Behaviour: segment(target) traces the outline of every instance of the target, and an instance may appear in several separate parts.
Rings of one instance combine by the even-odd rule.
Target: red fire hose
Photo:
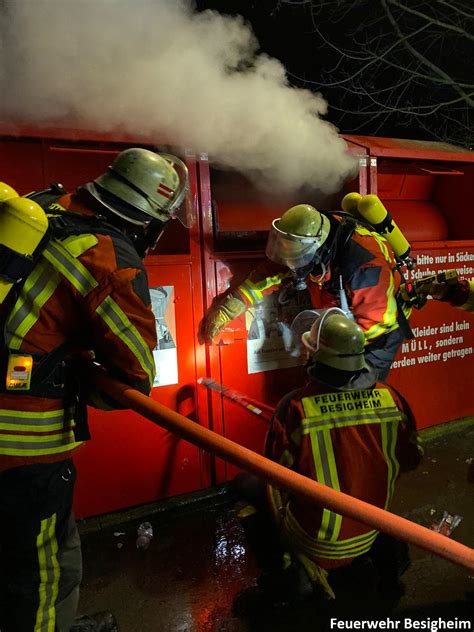
[[[470,570],[474,571],[474,550],[445,536],[391,513],[316,482],[292,471],[203,427],[135,390],[100,373],[96,376],[95,383],[115,400],[165,429],[237,466],[256,474],[280,488],[285,489],[326,507],[338,513],[348,516],[376,529],[420,547],[438,555]]]

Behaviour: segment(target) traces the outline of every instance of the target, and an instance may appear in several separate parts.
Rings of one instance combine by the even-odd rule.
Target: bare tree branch
[[[388,6],[387,0],[380,0],[395,31],[399,37],[402,44],[409,49],[412,54],[435,73],[444,79],[446,83],[462,96],[471,107],[474,107],[474,100],[469,97],[464,91],[451,77],[435,64],[430,61],[409,44],[407,36],[404,36],[393,16]]]
[[[391,4],[397,6],[402,9],[402,10],[422,18],[430,23],[441,27],[458,33],[474,41],[474,36],[467,32],[466,30],[456,26],[451,25],[447,23],[437,20],[426,14],[417,10],[404,5],[396,0],[387,0]]]

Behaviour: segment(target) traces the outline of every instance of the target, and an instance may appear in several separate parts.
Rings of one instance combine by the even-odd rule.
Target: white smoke
[[[241,171],[259,173],[265,184],[276,192],[310,186],[327,193],[338,190],[346,179],[354,174],[354,160],[346,151],[345,143],[331,124],[319,118],[328,108],[321,95],[289,86],[284,68],[280,62],[258,52],[258,43],[249,26],[241,19],[212,12],[196,13],[189,2],[178,0],[5,0],[6,10],[0,32],[0,118],[13,123],[31,122],[38,126],[61,123],[107,132],[124,131],[149,143],[166,143],[208,153],[218,164]]]

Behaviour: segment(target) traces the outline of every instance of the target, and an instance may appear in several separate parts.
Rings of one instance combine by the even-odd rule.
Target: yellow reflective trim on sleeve
[[[98,286],[98,283],[83,264],[70,254],[63,244],[57,240],[53,239],[48,244],[42,254],[54,267],[63,276],[77,289],[82,296],[86,296],[91,291]]]
[[[259,302],[263,300],[263,293],[249,280],[245,280],[239,287],[238,285],[237,291],[241,291],[247,298],[251,297],[251,303]]]
[[[58,545],[55,533],[57,515],[55,512],[52,516],[41,521],[41,528],[36,541],[40,578],[40,582],[38,590],[39,596],[39,605],[37,610],[35,623],[34,632],[54,632],[55,628],[56,616],[55,606],[57,599],[59,587],[60,569],[58,561]]]
[[[286,272],[284,273],[279,273],[270,277],[266,277],[261,280],[254,283],[254,282],[247,278],[242,284],[237,287],[237,291],[242,293],[246,298],[248,302],[252,305],[256,302],[262,301],[264,297],[263,292],[272,287],[281,285],[282,281],[289,276],[291,276],[291,272]]]
[[[465,303],[460,306],[460,308],[469,312],[474,312],[474,280],[468,280],[469,290],[468,298],[467,299]]]
[[[286,278],[291,275],[291,272],[284,273],[279,273],[273,276],[264,278],[260,281],[256,282],[254,285],[259,291],[263,291],[270,288],[274,286],[281,285],[282,281]]]
[[[382,322],[374,325],[365,331],[364,334],[367,342],[379,336],[394,330],[398,327],[397,318],[397,304],[394,293],[394,279],[391,273],[389,285],[386,292],[387,302],[387,308],[383,315]]]
[[[385,312],[381,323],[377,323],[364,332],[367,341],[373,340],[379,336],[393,331],[399,327],[396,319],[397,311],[397,305],[394,293],[394,280],[392,274],[390,280],[389,286],[386,294],[387,298],[387,308]],[[393,269],[395,262],[388,248],[388,243],[381,235],[376,232],[370,231],[362,227],[357,227],[356,232],[362,236],[370,236],[375,239],[381,251],[384,258],[390,265]]]
[[[155,372],[155,366],[152,354],[136,327],[131,322],[125,313],[115,301],[109,296],[97,307],[96,311],[108,326],[111,331],[130,349],[147,375],[150,382],[150,387],[153,384]]]
[[[254,305],[256,301],[256,300],[252,295],[250,292],[248,292],[242,285],[237,288],[237,291],[245,297],[250,305]]]
[[[71,255],[75,258],[79,257],[85,252],[91,248],[97,245],[99,241],[96,235],[90,234],[85,234],[83,235],[73,235],[61,241],[61,243]]]

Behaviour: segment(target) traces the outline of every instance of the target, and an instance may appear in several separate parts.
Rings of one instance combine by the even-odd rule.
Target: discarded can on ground
[[[144,522],[138,527],[137,534],[136,546],[138,549],[147,550],[153,538],[153,528],[150,522]]]
[[[444,510],[443,516],[439,523],[432,524],[432,530],[436,531],[444,535],[449,537],[454,530],[458,526],[462,519],[462,517],[458,515],[454,515]]]

